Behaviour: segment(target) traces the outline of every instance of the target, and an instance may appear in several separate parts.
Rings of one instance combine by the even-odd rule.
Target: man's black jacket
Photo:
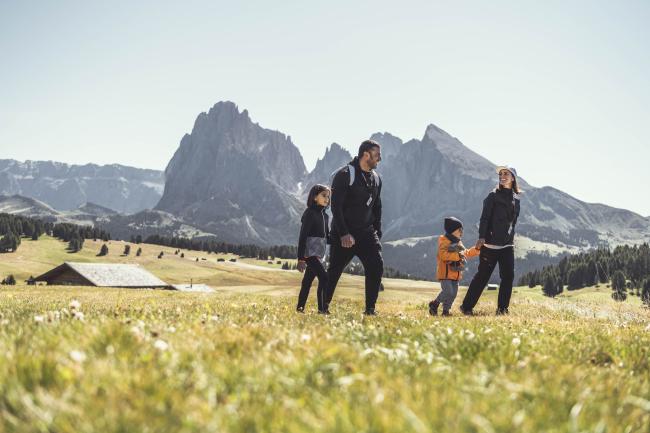
[[[382,183],[380,177],[369,173],[364,173],[359,166],[358,158],[355,158],[352,162],[339,170],[335,175],[332,182],[332,190],[331,209],[333,217],[332,233],[340,237],[350,234],[359,233],[369,229],[374,229],[377,233],[378,237],[381,238],[381,218],[382,212],[381,195]],[[354,182],[350,186],[350,165],[355,168]]]

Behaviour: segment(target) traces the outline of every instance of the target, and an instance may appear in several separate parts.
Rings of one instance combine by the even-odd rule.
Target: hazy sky
[[[534,186],[552,185],[588,202],[601,202],[650,216],[650,1],[530,1],[388,2],[370,1],[166,2],[0,1],[0,158],[49,159],[73,163],[118,163],[163,170],[185,132],[190,132],[196,116],[221,100],[231,100],[248,109],[254,121],[290,135],[310,167],[332,141],[351,149],[375,131],[388,131],[404,139],[421,138],[428,123],[434,123],[495,163],[509,162]]]

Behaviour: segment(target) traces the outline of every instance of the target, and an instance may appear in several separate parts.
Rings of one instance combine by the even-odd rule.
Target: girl
[[[508,314],[508,309],[511,296],[514,276],[514,243],[515,227],[520,211],[520,190],[517,183],[517,173],[514,168],[506,166],[500,166],[496,168],[499,176],[499,183],[496,189],[489,194],[484,201],[479,230],[479,238],[475,247],[480,250],[480,258],[478,270],[471,282],[461,307],[461,311],[468,316],[473,314],[473,309],[498,263],[501,282],[499,287],[497,315]]]
[[[304,274],[298,300],[297,312],[303,313],[312,283],[315,277],[318,277],[318,286],[317,293],[319,314],[329,314],[326,307],[326,300],[328,284],[327,273],[323,264],[326,252],[327,243],[329,243],[329,217],[326,212],[330,202],[330,189],[326,186],[318,184],[312,187],[308,195],[307,208],[303,214],[298,246],[298,270]]]

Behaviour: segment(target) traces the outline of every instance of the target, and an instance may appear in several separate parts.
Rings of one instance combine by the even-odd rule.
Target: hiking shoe
[[[443,308],[442,315],[443,316],[451,316],[451,314],[449,310],[444,310]]]
[[[437,299],[435,300],[430,302],[429,305],[429,314],[432,316],[437,316],[438,314],[438,308],[440,304],[440,303]]]
[[[367,316],[376,316],[377,314],[374,309],[366,309],[363,314]]]
[[[496,311],[496,315],[498,316],[503,315],[508,315],[509,313],[508,308],[498,308]]]
[[[299,313],[304,313],[304,307],[300,307],[300,306],[296,308],[296,312]]]
[[[474,316],[474,312],[471,310],[466,310],[461,304],[460,309],[461,313],[467,316]]]
[[[329,315],[330,314],[329,310],[320,310],[319,309],[318,314],[326,315]]]

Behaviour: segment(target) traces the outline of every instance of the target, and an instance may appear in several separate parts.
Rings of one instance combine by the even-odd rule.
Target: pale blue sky
[[[221,100],[233,100],[263,126],[290,134],[310,168],[333,140],[351,149],[375,131],[389,131],[405,140],[421,137],[428,123],[435,123],[493,162],[510,162],[534,186],[552,185],[586,201],[604,203],[650,215],[650,74],[650,1],[594,1],[324,2],[294,1],[242,2],[190,1],[176,2],[0,1],[0,158],[49,159],[73,163],[119,163],[163,170],[185,132],[189,132],[197,115]]]

